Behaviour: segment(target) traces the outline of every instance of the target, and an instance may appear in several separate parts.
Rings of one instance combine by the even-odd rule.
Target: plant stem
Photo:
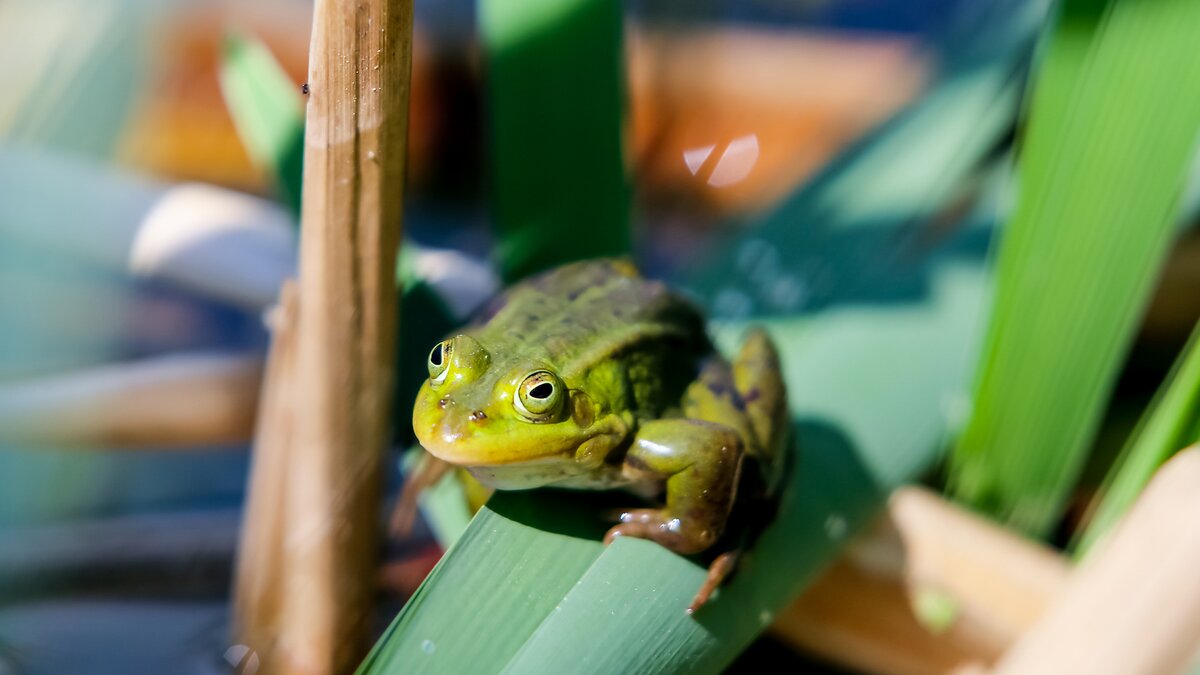
[[[354,668],[366,650],[378,555],[381,472],[393,384],[397,294],[394,275],[400,233],[412,31],[412,0],[320,0],[316,3],[310,57],[303,191],[299,290],[293,360],[282,377],[269,377],[265,396],[269,402],[273,387],[282,385],[289,402],[264,408],[262,439],[273,438],[268,427],[277,425],[290,431],[277,436],[288,457],[284,463],[260,456],[251,481],[251,491],[263,491],[263,508],[249,510],[244,556],[261,560],[270,591],[253,596],[271,602],[238,604],[249,611],[238,622],[267,673],[342,673]],[[264,528],[252,519],[282,524],[282,528]],[[238,573],[248,580],[252,573],[244,563]],[[258,476],[262,470],[273,470],[274,478]]]

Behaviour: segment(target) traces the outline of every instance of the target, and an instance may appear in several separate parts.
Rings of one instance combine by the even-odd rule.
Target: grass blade
[[[1159,467],[1180,450],[1200,440],[1200,324],[1198,324],[1176,364],[1106,478],[1085,530],[1075,545],[1076,556],[1084,556],[1105,533],[1109,531],[1133,504]]]
[[[282,201],[294,215],[299,215],[303,159],[304,111],[298,88],[262,42],[239,33],[230,33],[224,40],[221,53],[220,80],[223,95],[240,137],[253,162],[268,171]]]
[[[498,254],[503,278],[508,282],[561,263],[592,257],[627,254],[630,249],[630,187],[625,172],[622,135],[623,109],[622,5],[606,0],[482,0],[479,5],[481,35],[487,51],[489,116],[492,157],[492,202],[500,240]]]
[[[1020,202],[1008,228],[999,257],[998,288],[970,422],[953,456],[951,488],[960,498],[1025,531],[1043,535],[1054,525],[1072,488],[1173,231],[1177,202],[1200,122],[1200,62],[1194,58],[1194,27],[1200,24],[1200,4],[1186,0],[1094,2],[1067,2],[1053,35],[1035,90],[1020,171]]]

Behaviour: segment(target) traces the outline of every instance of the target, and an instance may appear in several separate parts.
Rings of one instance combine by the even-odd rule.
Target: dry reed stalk
[[[1200,446],[1194,446],[1168,462],[1158,473],[1118,528],[1086,558],[1062,594],[1041,619],[998,663],[994,675],[1081,673],[1096,675],[1155,675],[1183,672],[1200,653],[1200,519]]]
[[[196,353],[146,359],[136,362],[108,365],[74,372],[0,382],[0,443],[29,447],[130,448],[165,448],[241,443],[249,439],[254,422],[262,362],[258,356]]]
[[[1068,565],[1061,556],[970,513],[921,488],[909,487],[897,491],[889,501],[886,517],[777,619],[772,632],[792,645],[863,671],[893,675],[931,675],[949,673],[972,663],[991,663],[1037,619],[1067,581]],[[938,610],[920,618],[915,604]]]
[[[280,612],[284,590],[280,582],[285,568],[283,537],[288,530],[286,496],[291,477],[289,461],[295,415],[296,336],[299,310],[296,283],[288,280],[281,289],[279,305],[271,314],[272,342],[261,391],[260,413],[254,441],[254,448],[236,565],[236,586],[234,596],[234,631],[236,640],[264,658],[271,658],[279,631]]]
[[[400,231],[412,26],[412,0],[318,0],[315,7],[309,69],[298,310],[291,373],[268,381],[268,389],[282,382],[292,410],[260,423],[290,427],[290,432],[263,430],[263,438],[286,437],[286,467],[274,478],[259,476],[272,462],[256,466],[251,489],[264,491],[260,509],[251,509],[246,540],[248,563],[239,567],[239,584],[250,583],[238,622],[240,633],[259,654],[263,673],[338,673],[351,671],[365,653],[376,581],[382,460],[392,388],[397,297],[394,273]],[[267,589],[254,588],[255,577],[266,578]]]

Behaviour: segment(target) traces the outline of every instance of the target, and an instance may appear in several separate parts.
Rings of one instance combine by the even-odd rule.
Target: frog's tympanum
[[[609,531],[606,541],[622,535],[650,539],[682,555],[706,550],[722,536],[744,470],[761,472],[761,485],[773,490],[780,471],[786,398],[774,347],[762,331],[751,332],[731,365],[709,343],[699,311],[658,282],[646,280],[626,261],[602,260],[568,264],[517,284],[488,305],[474,323],[433,347],[428,357],[429,378],[417,396],[413,418],[415,433],[425,450],[448,463],[465,468],[483,484],[506,490],[547,486],[603,489],[621,487],[662,494],[664,507],[629,509]],[[691,606],[698,607],[729,570],[731,559],[721,555],[711,567],[709,579]]]

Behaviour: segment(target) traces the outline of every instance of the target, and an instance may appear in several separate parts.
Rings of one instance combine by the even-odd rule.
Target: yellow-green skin
[[[643,536],[684,555],[702,551],[718,540],[733,504],[743,464],[750,457],[770,486],[777,475],[785,399],[775,351],[763,332],[752,333],[732,366],[720,357],[707,339],[701,314],[659,282],[645,280],[625,261],[602,260],[570,264],[517,284],[489,305],[475,323],[436,346],[430,356],[430,375],[417,397],[413,418],[415,432],[424,449],[442,460],[468,469],[481,483],[502,489],[521,489],[549,485],[578,488],[626,487],[645,492],[664,491],[663,509],[635,509],[624,514],[608,536]]]

